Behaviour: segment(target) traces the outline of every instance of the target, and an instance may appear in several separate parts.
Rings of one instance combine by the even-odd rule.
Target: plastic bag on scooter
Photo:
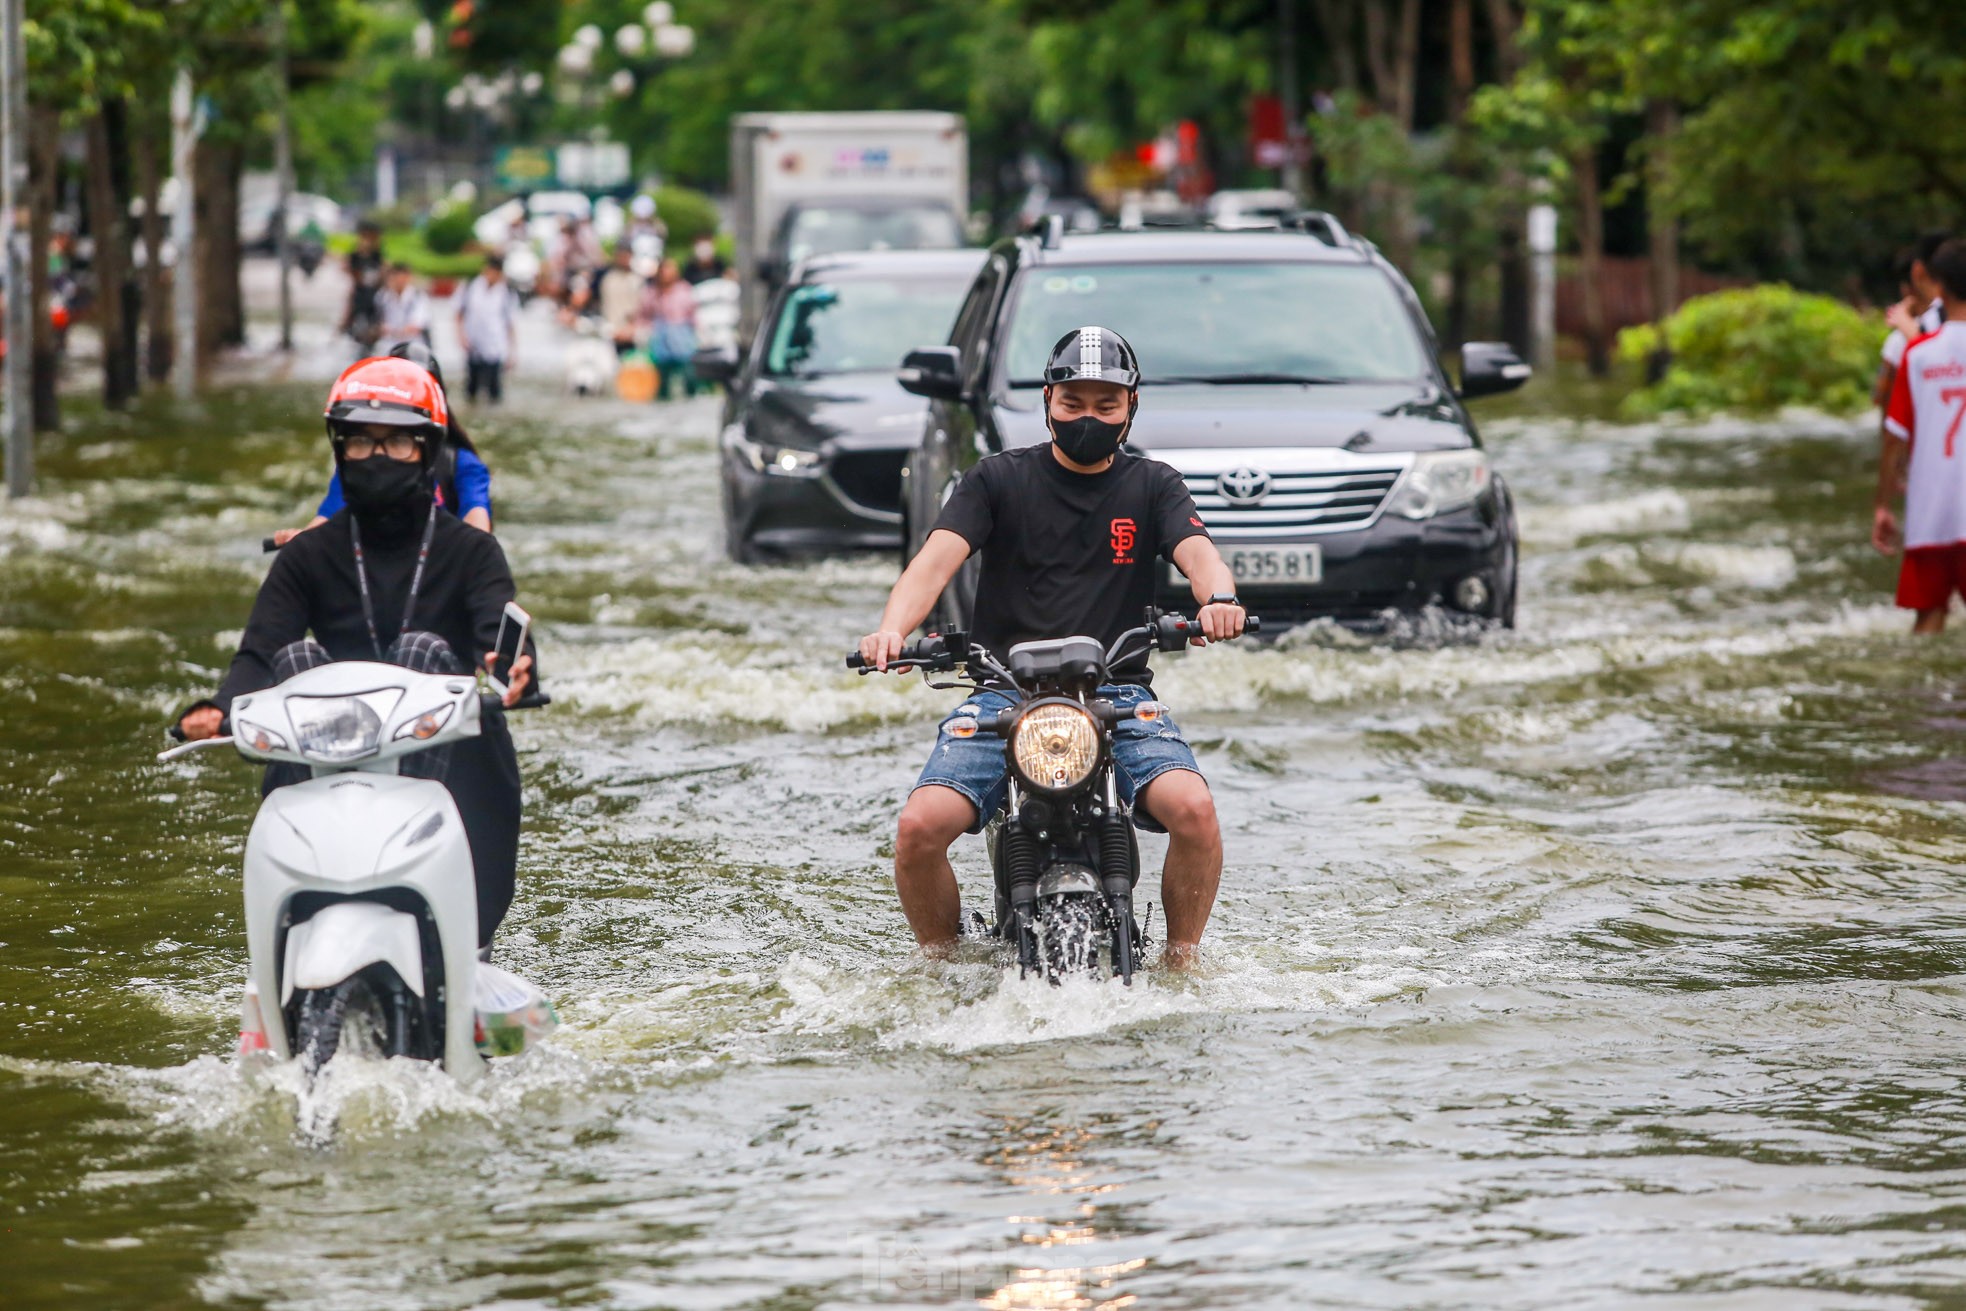
[[[516,974],[480,961],[476,967],[473,998],[476,1013],[475,1042],[480,1052],[488,1056],[513,1056],[540,1042],[560,1024],[553,1005],[538,988]]]

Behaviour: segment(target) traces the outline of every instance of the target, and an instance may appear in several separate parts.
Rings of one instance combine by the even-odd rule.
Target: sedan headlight
[[[731,424],[724,430],[723,439],[728,449],[756,472],[794,476],[812,476],[824,458],[821,452],[804,448],[774,445],[752,441],[741,424]]]
[[[373,708],[357,697],[317,697],[287,696],[286,701],[289,718],[297,734],[299,751],[303,756],[329,763],[344,763],[374,754],[379,750],[383,721]]]
[[[1471,505],[1489,487],[1490,471],[1486,454],[1478,449],[1419,453],[1388,501],[1387,512],[1417,521]]]
[[[1011,737],[1012,757],[1021,780],[1034,788],[1051,792],[1068,791],[1083,783],[1093,772],[1099,756],[1099,734],[1092,716],[1082,708],[1066,702],[1044,702],[1026,711],[1016,724]]]

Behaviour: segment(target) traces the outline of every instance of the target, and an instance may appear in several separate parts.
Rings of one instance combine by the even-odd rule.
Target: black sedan
[[[804,262],[775,296],[745,356],[703,351],[695,360],[698,376],[729,382],[720,447],[726,548],[731,559],[744,563],[855,550],[897,550],[902,544],[902,468],[920,438],[929,406],[897,385],[894,369],[910,345],[945,337],[985,253],[979,250],[845,253]]]

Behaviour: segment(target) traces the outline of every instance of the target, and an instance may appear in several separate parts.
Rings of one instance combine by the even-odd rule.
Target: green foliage
[[[1624,404],[1628,414],[1638,418],[1671,411],[1699,414],[1725,410],[1766,413],[1793,404],[1844,414],[1864,409],[1876,366],[1876,348],[1883,334],[1882,322],[1830,297],[1807,294],[1779,284],[1716,293],[1691,299],[1665,322],[1663,339],[1672,359],[1662,381],[1633,393]],[[1641,364],[1653,358],[1662,343],[1658,327],[1649,324],[1620,332],[1617,352],[1626,362]]]
[[[451,204],[433,210],[422,230],[423,241],[430,251],[439,255],[455,255],[461,253],[473,239],[474,216],[465,205]]]
[[[701,236],[716,234],[720,225],[719,214],[713,201],[706,194],[689,188],[671,185],[660,188],[654,194],[658,213],[668,232],[669,245],[673,248],[687,246]]]
[[[1680,217],[1685,235],[1710,259],[1815,286],[1846,287],[1855,269],[1886,266],[1893,249],[1924,228],[1956,226],[1966,208],[1966,52],[1957,0],[1911,0],[1883,7],[1868,0],[1526,0],[1522,48],[1527,64],[1490,116],[1527,143],[1539,136],[1560,157],[1584,140],[1602,140],[1609,119],[1659,99],[1682,107],[1683,127],[1665,158],[1662,194],[1652,198]],[[1629,165],[1660,144],[1644,140]]]

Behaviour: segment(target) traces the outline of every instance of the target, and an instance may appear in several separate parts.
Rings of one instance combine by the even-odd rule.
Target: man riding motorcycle
[[[1152,604],[1158,559],[1169,559],[1190,579],[1206,639],[1239,637],[1246,621],[1231,573],[1207,533],[1184,483],[1173,467],[1122,449],[1139,401],[1140,366],[1130,345],[1112,330],[1087,326],[1067,334],[1053,347],[1043,378],[1049,443],[1004,451],[981,460],[956,487],[926,541],[892,590],[878,629],[859,642],[862,660],[885,672],[971,553],[981,553],[981,573],[969,639],[1003,656],[1015,643],[1081,634],[1108,646]],[[1113,743],[1121,787],[1141,826],[1166,830],[1170,840],[1162,878],[1167,964],[1191,965],[1218,890],[1223,851],[1212,799],[1191,751],[1170,718],[1162,717],[1151,730],[1130,721]],[[959,935],[960,900],[947,849],[963,832],[977,832],[1001,805],[1008,786],[1001,744],[978,736],[954,737],[946,724],[899,818],[894,875],[904,911],[919,944],[933,955],[947,952]],[[1116,668],[1106,695],[1122,708],[1151,698],[1145,654]],[[971,698],[964,712],[992,715],[1008,701],[987,692]]]
[[[237,652],[219,692],[182,713],[178,726],[188,740],[220,734],[234,699],[331,660],[379,660],[426,672],[467,672],[459,653],[487,653],[479,663],[490,665],[503,611],[516,589],[497,538],[436,509],[433,490],[448,418],[443,390],[423,367],[406,359],[372,358],[354,364],[337,379],[327,400],[326,423],[347,505],[319,527],[295,537],[281,550],[260,590]],[[521,807],[517,757],[502,713],[487,711],[479,737],[457,744],[448,759],[430,762],[457,801],[478,882],[479,946],[486,946],[513,898]],[[530,649],[506,672],[505,706],[515,705],[535,683]],[[303,777],[291,766],[270,766],[262,787],[267,791]]]

